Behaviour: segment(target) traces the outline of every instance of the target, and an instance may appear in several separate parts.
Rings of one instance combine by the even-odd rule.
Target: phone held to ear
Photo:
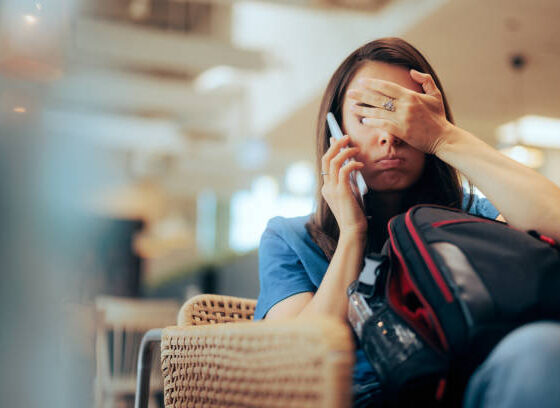
[[[364,208],[364,201],[363,196],[367,193],[368,187],[360,171],[356,170],[351,172],[350,177],[351,187],[355,195],[360,198],[362,208]],[[328,112],[327,117],[327,121],[331,135],[337,140],[339,140],[344,136],[338,124],[334,115],[330,112]],[[350,161],[355,160],[351,158],[351,159],[346,160],[344,164]]]

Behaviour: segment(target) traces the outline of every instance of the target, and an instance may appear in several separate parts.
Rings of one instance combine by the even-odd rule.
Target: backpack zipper
[[[405,218],[405,223],[420,253],[442,294],[445,300],[449,303],[453,303],[453,296],[444,279],[419,235],[411,220],[411,210],[407,211]]]

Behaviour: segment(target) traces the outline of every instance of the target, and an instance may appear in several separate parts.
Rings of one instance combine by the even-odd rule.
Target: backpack
[[[380,253],[366,255],[361,276],[348,287],[349,305],[348,318],[369,361],[377,373],[388,400],[397,405],[427,406],[440,402],[460,404],[460,397],[470,375],[505,335],[522,324],[541,319],[560,319],[560,249],[555,241],[534,231],[525,232],[498,221],[471,215],[457,209],[434,205],[416,205],[388,222],[389,237]]]

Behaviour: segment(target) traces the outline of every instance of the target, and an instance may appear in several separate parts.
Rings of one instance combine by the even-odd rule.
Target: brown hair
[[[442,95],[447,121],[454,123],[448,102],[438,77],[428,62],[416,48],[400,38],[388,37],[369,42],[353,52],[346,58],[333,74],[323,95],[318,115],[316,135],[316,167],[317,179],[321,180],[321,159],[328,149],[330,136],[325,122],[327,113],[331,111],[342,125],[342,103],[347,87],[357,70],[368,61],[379,61],[430,74]],[[417,203],[431,203],[444,205],[460,209],[464,196],[458,171],[434,155],[426,154],[424,171],[420,178],[407,192],[403,211]],[[330,261],[336,248],[339,235],[339,228],[335,218],[321,192],[322,183],[317,183],[317,210],[306,225],[308,232]],[[375,238],[369,234],[366,249],[378,249],[385,237],[377,238],[377,242],[371,243]],[[467,209],[471,207],[473,200],[473,185],[469,182],[470,196]],[[365,197],[367,213],[369,204],[375,193],[371,191]]]

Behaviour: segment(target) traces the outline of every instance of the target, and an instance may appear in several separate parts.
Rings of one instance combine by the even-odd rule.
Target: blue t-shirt
[[[311,216],[306,216],[290,218],[276,217],[270,220],[261,238],[258,255],[259,263],[260,293],[258,298],[254,316],[254,320],[262,320],[270,308],[280,301],[298,293],[307,292],[316,292],[329,265],[328,261],[323,252],[313,240],[304,226]],[[362,383],[370,381],[375,374],[362,349],[358,348],[356,352],[356,362],[354,367],[353,378],[354,383]],[[475,195],[474,200],[469,212],[474,215],[495,219],[500,212],[485,198]],[[464,196],[463,207],[465,209],[469,196],[467,192]]]

